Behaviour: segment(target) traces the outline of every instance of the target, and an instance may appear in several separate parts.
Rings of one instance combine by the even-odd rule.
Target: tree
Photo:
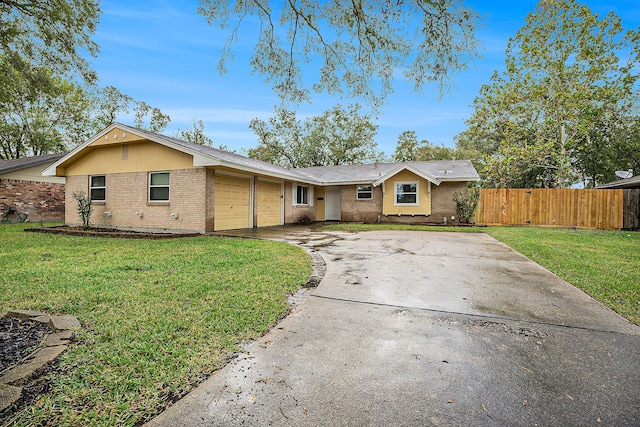
[[[259,22],[259,35],[250,62],[255,73],[263,75],[265,80],[282,99],[297,102],[310,100],[310,90],[302,75],[302,66],[319,65],[317,81],[311,86],[316,93],[340,94],[346,92],[349,97],[362,97],[375,106],[379,106],[393,89],[392,84],[396,71],[401,69],[404,77],[418,91],[428,82],[438,82],[442,91],[448,84],[452,71],[465,69],[469,60],[477,56],[475,31],[479,18],[477,13],[464,6],[463,0],[423,1],[354,0],[349,2],[315,0],[276,2],[265,0],[202,0],[198,12],[206,18],[209,24],[225,30],[231,29],[219,63],[219,70],[226,73],[226,62],[233,57],[232,46],[237,40],[241,25],[244,21]]]
[[[100,13],[99,2],[87,0],[50,0],[46,1],[0,0],[0,54],[16,55],[22,58],[37,58],[36,65],[50,69],[60,76],[78,72],[86,82],[94,82],[96,77],[84,55],[96,56],[99,47],[90,37],[95,33]]]
[[[476,150],[459,147],[454,148],[447,147],[442,144],[440,146],[432,144],[427,139],[418,141],[415,131],[404,131],[398,138],[396,149],[392,158],[394,162],[428,161],[433,160],[451,160],[456,159],[475,160],[477,154]]]
[[[207,136],[204,132],[204,124],[202,120],[197,120],[195,117],[191,128],[180,129],[174,133],[175,137],[180,139],[202,145],[213,147],[213,140]]]
[[[509,42],[506,53],[506,70],[501,74],[494,72],[490,83],[482,87],[474,103],[475,111],[467,123],[469,127],[462,138],[486,156],[485,180],[495,185],[526,187],[566,187],[581,179],[596,184],[611,166],[611,159],[615,156],[614,139],[634,116],[637,105],[637,85],[639,74],[640,57],[638,30],[624,32],[620,19],[612,12],[602,18],[574,0],[542,0],[527,18],[526,23]]]
[[[156,131],[164,128],[169,118],[159,110],[120,92],[116,88],[108,86],[102,90],[94,86],[83,86],[69,82],[46,67],[34,67],[27,61],[14,54],[1,54],[0,59],[0,159],[10,159],[36,155],[63,152],[85,141],[92,135],[112,123],[119,114],[127,114],[132,107],[137,114],[143,126],[144,113],[152,112],[150,124]]]
[[[405,131],[399,135],[395,151],[392,157],[393,161],[401,163],[406,162],[415,161],[418,155],[417,151],[420,146],[415,131]]]
[[[136,105],[134,109],[135,116],[134,119],[134,124],[137,128],[148,130],[155,133],[161,133],[166,127],[170,121],[170,116],[163,113],[159,108],[150,106],[150,105],[143,101],[134,101]],[[146,122],[148,119],[148,125]]]
[[[359,106],[350,106],[348,112],[338,105],[319,116],[311,117],[302,122],[296,118],[296,113],[282,108],[277,108],[274,115],[267,123],[258,119],[253,119],[249,126],[259,137],[259,146],[248,150],[249,157],[292,168],[366,163],[383,160],[384,156],[377,148],[377,144],[374,140],[378,128],[371,123],[369,116],[359,114]]]
[[[69,144],[78,142],[76,131],[79,124],[84,122],[86,113],[90,104],[85,92],[80,86],[70,83],[54,74],[47,68],[33,67],[16,55],[0,55],[0,129],[0,158],[10,159],[31,155],[39,155],[64,151]]]

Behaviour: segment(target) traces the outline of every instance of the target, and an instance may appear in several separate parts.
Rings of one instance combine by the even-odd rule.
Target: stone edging
[[[23,386],[29,380],[37,376],[40,369],[57,358],[62,352],[66,350],[70,341],[74,336],[74,331],[81,329],[81,325],[76,317],[71,315],[50,315],[42,312],[27,310],[9,310],[3,317],[21,320],[29,319],[49,325],[51,332],[44,337],[37,350],[30,354],[17,364],[6,369],[0,373],[0,411],[4,410],[19,400],[22,394]]]

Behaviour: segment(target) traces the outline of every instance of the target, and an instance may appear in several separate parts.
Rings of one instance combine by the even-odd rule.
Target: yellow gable
[[[403,170],[383,182],[382,184],[384,193],[383,214],[388,215],[429,215],[431,212],[431,183],[425,179],[420,177],[412,172],[407,170]],[[415,183],[415,203],[399,203],[397,199],[398,186],[405,186],[405,189],[412,188]],[[412,193],[410,198],[414,198]]]
[[[182,169],[193,168],[193,156],[173,149],[126,132],[119,128],[115,128],[107,134],[90,144],[77,154],[62,165],[65,176],[149,171]]]

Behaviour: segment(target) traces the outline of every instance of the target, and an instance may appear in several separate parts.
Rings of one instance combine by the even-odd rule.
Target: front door
[[[341,221],[341,187],[337,186],[333,187],[326,187],[325,194],[325,209],[326,215],[325,217],[326,221]]]

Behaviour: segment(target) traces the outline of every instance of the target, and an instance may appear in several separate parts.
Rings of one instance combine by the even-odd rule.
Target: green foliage
[[[375,106],[380,106],[393,89],[392,84],[396,70],[403,70],[403,76],[419,90],[428,82],[439,82],[441,89],[448,86],[451,72],[466,68],[468,61],[477,56],[475,32],[479,14],[465,7],[462,0],[422,1],[397,2],[385,0],[348,2],[312,0],[301,2],[271,2],[267,0],[246,1],[202,0],[199,11],[210,24],[230,31],[219,65],[220,72],[226,72],[226,61],[233,58],[231,47],[237,40],[241,24],[246,21],[260,29],[253,56],[250,61],[255,73],[262,75],[282,99],[298,102],[310,99],[310,88],[303,83],[302,66],[319,65],[318,81],[313,84],[313,91],[334,94],[346,93],[350,98],[363,97]]]
[[[150,106],[145,101],[135,101],[136,105],[134,109],[135,116],[134,119],[134,125],[141,129],[149,130],[150,132],[159,133],[163,131],[170,121],[170,116],[163,113],[159,108]],[[146,121],[146,120],[148,120],[148,125]]]
[[[65,75],[79,73],[86,82],[91,83],[97,79],[90,67],[85,55],[97,56],[98,46],[91,38],[96,30],[100,13],[99,2],[88,0],[68,0],[24,1],[0,0],[0,54],[24,58],[37,58],[35,66],[48,68],[58,75]]]
[[[296,168],[305,167],[355,164],[379,161],[385,158],[383,153],[379,152],[374,138],[377,132],[377,126],[373,125],[369,116],[359,114],[359,105],[350,106],[348,112],[338,105],[321,115],[308,118],[303,123],[298,120],[294,112],[281,108],[276,109],[275,114],[267,123],[258,119],[252,120],[250,127],[259,137],[259,146],[248,150],[248,156],[254,158],[286,167]]]
[[[204,131],[204,125],[202,120],[198,120],[194,118],[192,128],[180,129],[174,133],[175,137],[180,139],[202,145],[213,147],[213,140],[206,135]]]
[[[91,197],[82,191],[77,192],[73,192],[72,197],[76,200],[77,204],[77,210],[78,214],[82,220],[84,229],[88,229],[91,227],[90,222],[90,218],[92,214],[93,210],[92,202]]]
[[[0,313],[12,308],[41,310],[50,313],[67,313],[77,316],[84,329],[60,359],[55,372],[49,379],[51,387],[36,404],[27,407],[7,420],[7,425],[92,426],[130,426],[143,424],[164,409],[169,401],[182,397],[228,361],[241,343],[256,339],[270,329],[289,309],[287,297],[305,283],[311,271],[311,260],[302,248],[279,242],[209,237],[156,240],[89,238],[22,232],[27,225],[4,225],[0,226],[0,241],[12,251],[0,251]]]
[[[453,200],[456,204],[456,215],[459,222],[464,223],[471,223],[477,207],[480,195],[480,190],[477,188],[468,188],[462,191],[456,192],[453,195]]]
[[[602,18],[574,0],[542,0],[527,18],[525,24],[510,41],[506,52],[505,73],[494,72],[490,83],[483,86],[474,102],[475,112],[467,123],[469,127],[459,139],[484,154],[487,166],[482,172],[489,185],[513,187],[567,187],[581,179],[594,185],[610,179],[614,169],[628,169],[621,164],[620,153],[632,151],[622,135],[630,133],[629,124],[637,121],[639,64],[638,30],[624,32],[619,18],[612,12]]]
[[[83,88],[67,81],[56,75],[49,68],[33,67],[30,63],[15,55],[3,54],[0,57],[0,158],[9,159],[22,157],[26,155],[39,155],[64,151],[69,143],[77,141],[77,126],[85,120],[85,113],[90,108],[89,101]]]
[[[438,146],[431,143],[427,140],[418,141],[415,131],[406,131],[399,135],[395,151],[392,157],[393,162],[429,161],[430,160],[451,160],[455,159],[474,160],[477,155],[477,151],[470,149],[466,149],[461,147],[451,148],[443,145]]]

